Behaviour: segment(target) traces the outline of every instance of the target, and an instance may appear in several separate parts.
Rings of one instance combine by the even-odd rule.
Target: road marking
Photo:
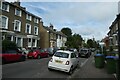
[[[80,67],[83,67],[86,63],[88,60],[87,58],[83,63],[81,63]]]
[[[80,67],[83,67],[86,63],[88,60],[87,58],[85,61],[81,63]],[[70,80],[71,79],[73,75],[75,75],[76,74],[72,74],[72,75],[68,76],[66,80]],[[76,70],[75,69],[75,71],[76,71]]]

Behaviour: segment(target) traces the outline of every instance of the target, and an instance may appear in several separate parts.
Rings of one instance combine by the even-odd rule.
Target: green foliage
[[[8,50],[13,49],[17,49],[17,47],[16,43],[9,40],[3,40],[2,43],[2,50]]]
[[[69,28],[62,28],[61,31],[63,33],[67,36],[68,36],[68,37],[72,35],[72,30]]]

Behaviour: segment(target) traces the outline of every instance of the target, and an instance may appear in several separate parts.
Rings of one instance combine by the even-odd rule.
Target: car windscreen
[[[87,50],[81,50],[81,52],[85,52],[86,54]]]
[[[64,58],[68,58],[69,56],[69,54],[62,52],[56,52],[54,55],[54,56]]]

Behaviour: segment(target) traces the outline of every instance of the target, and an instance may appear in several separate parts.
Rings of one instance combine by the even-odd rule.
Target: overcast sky
[[[57,0],[57,2],[48,2],[48,0],[43,0],[46,2],[44,2],[40,0],[29,0],[32,2],[27,1],[22,3],[21,5],[24,7],[26,7],[27,11],[28,11],[42,18],[43,21],[45,26],[49,26],[50,23],[52,23],[58,31],[65,27],[69,27],[73,32],[74,33],[80,34],[83,38],[87,39],[89,38],[93,38],[93,36],[96,40],[100,40],[106,36],[108,31],[109,31],[109,27],[115,19],[117,14],[118,14],[118,0],[114,0],[110,2],[108,1],[110,0],[101,0],[101,2],[97,2],[96,0],[82,0],[80,1],[76,0],[76,2],[75,2],[71,0],[66,0],[66,2],[65,2],[61,0]]]

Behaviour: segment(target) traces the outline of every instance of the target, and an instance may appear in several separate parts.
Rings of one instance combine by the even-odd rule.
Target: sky
[[[54,2],[53,0],[52,1],[44,0],[29,0],[31,1],[26,0],[25,2],[23,1],[22,0],[21,6],[26,7],[26,10],[42,18],[43,21],[45,26],[49,26],[50,23],[54,25],[54,28],[58,30],[58,31],[62,29],[63,28],[67,27],[71,29],[73,34],[76,33],[76,34],[80,34],[83,38],[84,39],[92,39],[93,37],[97,40],[100,40],[104,38],[107,34],[109,30],[109,28],[112,23],[115,19],[117,14],[118,14],[118,0],[111,0],[111,2],[108,0],[102,0],[99,2],[96,0],[80,0],[82,1],[75,0],[77,1],[69,0],[64,1],[62,0],[58,0]]]

